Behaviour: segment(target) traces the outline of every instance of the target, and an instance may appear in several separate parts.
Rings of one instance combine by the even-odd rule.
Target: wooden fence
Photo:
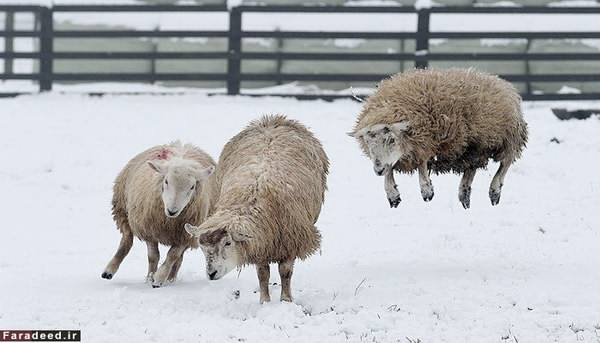
[[[32,73],[16,73],[9,67],[5,67],[0,80],[30,80],[39,82],[39,91],[51,91],[54,82],[67,81],[90,82],[219,81],[226,82],[228,95],[240,94],[242,81],[271,81],[275,83],[298,81],[316,81],[376,82],[390,75],[355,73],[282,73],[280,69],[272,73],[242,73],[241,63],[246,60],[275,60],[280,66],[282,61],[294,60],[313,61],[412,61],[417,68],[426,68],[431,61],[467,62],[472,61],[600,61],[600,53],[484,53],[472,52],[450,53],[431,53],[429,49],[430,39],[524,39],[528,41],[535,39],[600,39],[600,30],[591,32],[461,32],[435,32],[430,29],[430,18],[438,14],[574,14],[598,14],[600,20],[600,7],[437,7],[422,9],[410,7],[290,6],[241,6],[228,9],[222,6],[124,5],[58,5],[51,7],[18,5],[14,6],[0,5],[0,12],[6,13],[6,21],[13,21],[14,14],[20,12],[33,13],[38,24],[33,30],[14,30],[8,25],[1,29],[0,36],[5,39],[6,47],[10,47],[14,38],[27,37],[39,40],[39,52],[15,52],[8,49],[0,53],[0,59],[7,61],[18,59],[36,60],[40,71]],[[55,30],[54,14],[62,12],[108,12],[112,13],[135,12],[220,12],[229,14],[229,27],[227,31],[168,30]],[[416,30],[412,32],[308,31],[260,31],[244,30],[242,23],[244,13],[356,13],[415,14],[417,18]],[[53,49],[53,40],[68,38],[159,38],[220,37],[228,40],[228,50],[209,52],[58,52]],[[306,39],[335,39],[414,40],[416,48],[414,53],[308,52],[243,52],[241,42],[243,38]],[[104,72],[100,73],[59,73],[52,70],[54,62],[63,59],[75,60],[98,59],[183,60],[222,59],[227,61],[227,72],[158,73],[154,70],[147,73]],[[600,99],[600,92],[590,92],[562,94],[532,92],[531,83],[555,82],[600,82],[600,69],[594,74],[581,73],[533,74],[527,69],[524,74],[502,74],[503,78],[512,82],[525,83],[526,89],[522,95],[525,100],[569,100]],[[301,98],[340,98],[348,95],[334,95],[304,94],[295,96]],[[290,94],[260,94],[285,96]]]

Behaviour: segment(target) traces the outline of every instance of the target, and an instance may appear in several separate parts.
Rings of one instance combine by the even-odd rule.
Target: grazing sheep
[[[429,70],[415,70],[395,75],[381,82],[375,94],[368,98],[350,135],[356,138],[365,154],[372,160],[376,175],[385,175],[384,187],[391,207],[397,207],[401,200],[392,171],[408,173],[418,170],[422,197],[426,201],[432,200],[434,193],[429,174],[431,170],[437,173],[463,173],[459,188],[459,199],[465,209],[470,207],[471,185],[477,169],[486,167],[490,157],[501,164],[491,183],[488,193],[493,206],[499,203],[504,178],[509,167],[520,155],[527,142],[527,125],[521,115],[521,99],[515,88],[509,83],[497,77],[470,69]]]
[[[281,301],[292,301],[290,284],[295,258],[306,259],[320,247],[320,234],[315,225],[323,203],[329,164],[328,159],[319,141],[300,123],[279,115],[264,117],[252,123],[227,143],[221,155],[215,174],[217,188],[220,192],[212,215],[198,227],[186,224],[185,228],[191,235],[198,236],[201,248],[205,254],[208,279],[217,280],[235,268],[250,264],[256,265],[260,288],[260,303],[271,301],[268,286],[270,272],[269,263],[278,263],[282,286]]]
[[[174,281],[180,268],[185,250],[198,247],[198,242],[184,231],[184,224],[189,222],[200,224],[208,215],[210,204],[209,187],[205,187],[208,177],[213,173],[215,166],[213,159],[203,151],[189,144],[182,145],[178,141],[172,144],[153,147],[134,157],[117,176],[115,183],[112,204],[113,217],[122,236],[118,250],[106,267],[101,277],[111,279],[130,250],[134,236],[146,242],[148,251],[148,267],[147,280],[155,287],[160,287],[166,280]],[[160,257],[158,243],[170,246],[167,257],[157,272]]]

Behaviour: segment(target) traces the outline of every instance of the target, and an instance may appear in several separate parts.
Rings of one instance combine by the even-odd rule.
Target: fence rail
[[[29,80],[39,82],[40,91],[51,91],[54,81],[107,81],[130,82],[181,81],[226,81],[228,94],[240,94],[242,81],[268,81],[273,83],[287,81],[358,82],[376,82],[389,75],[352,73],[282,73],[279,67],[277,73],[248,73],[242,71],[241,62],[248,60],[272,60],[281,66],[282,61],[386,61],[413,62],[416,68],[426,68],[431,61],[465,62],[472,61],[600,61],[600,53],[484,53],[472,52],[450,53],[434,53],[429,51],[430,39],[478,39],[491,38],[532,40],[537,39],[600,39],[600,31],[568,32],[432,32],[430,28],[430,18],[438,14],[545,14],[589,14],[600,15],[600,7],[436,7],[421,9],[410,7],[316,6],[239,6],[228,9],[224,6],[122,5],[57,5],[52,7],[21,5],[0,5],[0,13],[4,12],[11,21],[15,13],[22,12],[33,13],[39,25],[33,30],[16,30],[11,27],[0,28],[0,36],[10,48],[15,38],[33,38],[39,40],[39,52],[15,52],[10,49],[0,52],[0,59],[7,61],[18,59],[29,59],[37,61],[40,72],[28,73],[16,73],[6,68],[0,75],[0,80]],[[244,13],[351,13],[414,14],[417,18],[417,29],[413,32],[267,31],[244,30],[242,25]],[[229,27],[228,31],[183,30],[59,30],[54,27],[54,14],[62,12],[103,12],[108,13],[131,12],[210,12],[229,13]],[[191,52],[161,52],[157,51],[139,52],[64,52],[54,51],[54,39],[99,38],[186,38],[191,37],[218,37],[227,39],[227,51]],[[244,52],[241,44],[244,38],[307,39],[332,39],[341,38],[387,40],[415,40],[415,53],[375,53],[355,52],[351,53],[315,52]],[[53,71],[54,62],[60,60],[83,60],[87,59],[124,60],[138,59],[155,61],[164,59],[183,60],[213,59],[227,61],[227,71],[220,73],[208,72],[186,73],[157,73],[155,69],[148,73],[61,73]],[[522,94],[526,100],[600,99],[600,93],[556,94],[540,94],[532,92],[531,82],[600,82],[600,74],[532,74],[527,67],[525,74],[505,74],[500,76],[510,81],[524,83],[527,91]],[[344,95],[295,95],[301,98],[322,98],[329,99],[348,96]]]

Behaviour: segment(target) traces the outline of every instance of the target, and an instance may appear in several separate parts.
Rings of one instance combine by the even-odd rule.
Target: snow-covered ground
[[[559,122],[551,113],[548,104],[526,104],[525,111],[530,127],[530,144],[522,159],[509,171],[499,207],[491,207],[486,190],[497,165],[476,175],[471,210],[464,210],[457,199],[458,175],[433,176],[436,193],[432,203],[422,202],[416,176],[397,176],[403,200],[398,209],[390,209],[383,191],[383,180],[373,174],[371,165],[351,138],[346,136],[361,105],[352,101],[312,102],[278,98],[208,97],[200,94],[183,96],[92,97],[51,94],[0,100],[0,182],[2,215],[0,261],[0,329],[82,329],[83,342],[478,342],[600,342],[599,196],[600,119],[596,116],[584,121]],[[203,255],[197,250],[187,253],[178,282],[156,290],[145,284],[146,247],[138,240],[113,280],[100,279],[100,274],[117,247],[120,236],[110,216],[111,181],[130,157],[149,146],[177,139],[194,142],[216,157],[224,143],[247,123],[265,113],[284,113],[309,125],[322,141],[332,162],[327,198],[318,225],[323,235],[322,253],[297,264],[292,284],[296,302],[259,305],[255,270],[249,267],[211,283],[205,278]],[[600,103],[563,103],[556,106],[600,108]],[[278,299],[279,285],[271,286],[274,301]],[[274,268],[271,282],[280,281]]]

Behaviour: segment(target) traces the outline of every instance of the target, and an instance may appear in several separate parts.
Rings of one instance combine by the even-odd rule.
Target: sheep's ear
[[[356,133],[354,132],[350,132],[346,133],[349,137],[356,138]]]
[[[157,160],[148,160],[147,163],[150,167],[158,173],[162,175],[166,175],[167,169],[165,163],[161,161]]]
[[[208,168],[200,169],[195,172],[195,176],[198,181],[207,179],[209,176],[213,174],[215,170],[215,166],[209,166]]]
[[[244,242],[249,240],[252,239],[252,236],[248,234],[235,230],[231,231],[230,232],[231,236],[234,241],[239,242]]]
[[[192,236],[197,237],[203,232],[199,227],[191,225],[192,224],[186,223],[184,226],[185,230]]]
[[[407,131],[409,127],[409,126],[408,122],[404,121],[400,122],[399,122],[389,125],[389,127],[391,130],[393,132],[398,135],[403,133]]]

